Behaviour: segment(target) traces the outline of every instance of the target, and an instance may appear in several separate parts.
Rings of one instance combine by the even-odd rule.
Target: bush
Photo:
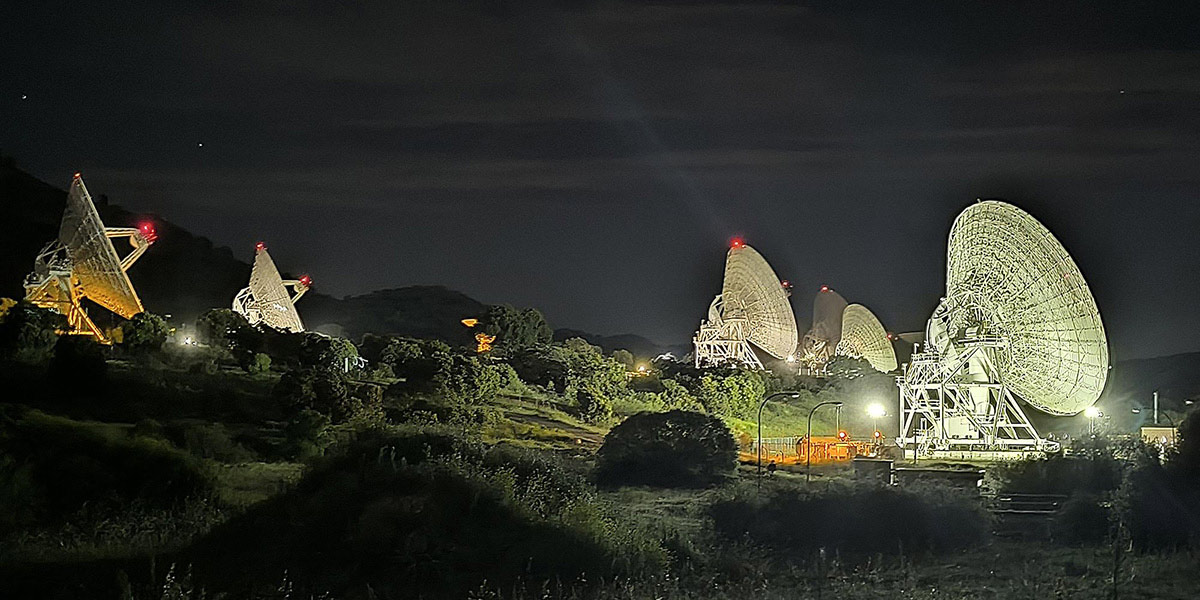
[[[246,359],[242,361],[240,366],[248,373],[254,375],[264,374],[270,371],[271,362],[271,357],[264,353],[246,354]]]
[[[588,482],[552,458],[508,449],[492,449],[435,431],[407,428],[367,432],[315,466],[307,477],[285,495],[252,508],[217,530],[182,559],[195,564],[195,577],[213,592],[238,590],[239,596],[274,591],[285,568],[294,578],[298,597],[317,590],[339,597],[355,597],[367,585],[380,598],[407,597],[417,588],[425,598],[464,598],[480,590],[512,589],[522,583],[535,587],[555,581],[599,580],[661,572],[665,565],[665,553],[648,537],[621,525],[608,514]]]
[[[988,520],[977,499],[969,500],[948,489],[929,489],[921,493],[885,487],[864,487],[860,486],[830,489],[818,493],[784,490],[761,496],[750,493],[715,503],[711,510],[717,532],[730,539],[745,538],[801,557],[821,549],[833,553],[873,555],[879,552],[900,549],[904,552],[944,552],[962,549],[982,542],[988,537]]]
[[[755,372],[746,370],[736,370],[728,374],[712,373],[704,375],[701,379],[698,399],[707,411],[713,414],[744,419],[753,419],[757,408],[765,393],[766,383],[761,375]]]
[[[186,426],[181,433],[181,446],[188,452],[195,456],[230,463],[240,463],[249,461],[254,459],[254,454],[233,439],[223,424],[219,423],[195,424]]]
[[[199,340],[211,346],[226,349],[232,349],[239,333],[246,329],[254,329],[243,316],[230,309],[211,309],[200,316],[196,323],[197,336]]]
[[[169,326],[162,317],[148,312],[143,312],[135,315],[127,322],[122,325],[122,346],[134,353],[151,353],[160,351],[171,331]]]
[[[66,317],[53,310],[41,308],[26,302],[21,302],[8,308],[0,320],[0,356],[25,362],[40,363],[50,359],[59,337],[57,331],[67,329]]]
[[[25,525],[56,522],[86,506],[96,510],[120,510],[135,502],[148,508],[167,508],[184,499],[207,495],[212,489],[197,460],[162,441],[142,436],[131,437],[120,431],[46,415],[37,411],[27,411],[18,416],[0,421],[0,470],[0,502],[19,502],[0,506],[0,515],[11,513],[21,515]]]
[[[332,441],[328,433],[330,422],[328,417],[316,411],[309,409],[304,409],[295,414],[286,424],[284,428],[285,438],[283,448],[284,453],[288,456],[295,459],[304,460],[322,455]]]
[[[728,428],[721,419],[698,413],[675,410],[663,413],[643,413],[630,417],[609,432],[597,454],[596,475],[598,481],[610,485],[700,486],[719,482],[732,473],[736,465],[737,446]]]
[[[1071,545],[1093,545],[1102,543],[1108,538],[1110,527],[1110,511],[1102,505],[1099,497],[1092,495],[1077,495],[1066,501],[1051,523],[1051,535],[1054,542]]]

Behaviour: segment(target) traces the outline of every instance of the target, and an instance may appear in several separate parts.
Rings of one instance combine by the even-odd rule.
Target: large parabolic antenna
[[[282,331],[300,332],[304,330],[302,322],[295,307],[295,302],[310,288],[311,280],[307,275],[297,280],[283,280],[278,270],[262,242],[256,245],[256,254],[248,286],[238,293],[233,302],[233,310],[244,316],[252,324],[263,324]]]
[[[891,337],[873,313],[863,305],[851,304],[843,311],[840,341],[836,347],[836,355],[868,361],[875,370],[886,373],[896,370],[898,365]]]
[[[90,335],[103,343],[111,342],[104,332],[89,318],[81,302],[86,299],[126,319],[144,311],[143,306],[127,274],[129,268],[157,238],[154,229],[148,222],[137,228],[105,228],[80,175],[76,174],[71,185],[57,240],[46,246],[36,259],[34,270],[25,280],[26,299],[40,306],[57,310],[68,317],[71,334]],[[133,250],[122,259],[112,241],[119,238],[127,238]]]
[[[759,253],[739,240],[735,240],[727,254],[722,292],[710,305],[707,321],[703,322],[694,339],[696,366],[731,363],[758,368],[763,366],[750,345],[777,359],[792,359],[799,339],[795,318],[790,303],[787,283],[780,281],[771,267]]]
[[[946,295],[928,322],[924,352],[916,354],[899,380],[902,404],[902,444],[926,452],[966,450],[1055,450],[1058,444],[1041,438],[1027,419],[1017,399],[1042,412],[1054,415],[1073,415],[1094,404],[1104,388],[1109,367],[1106,335],[1095,301],[1078,267],[1054,236],[1028,213],[1000,201],[983,201],[964,210],[954,222],[948,242]]]
[[[800,370],[802,374],[819,376],[825,374],[825,366],[835,355],[836,348],[841,338],[843,314],[848,305],[847,301],[838,293],[827,286],[822,286],[814,299],[813,308],[813,323],[811,328],[803,337],[800,348]]]

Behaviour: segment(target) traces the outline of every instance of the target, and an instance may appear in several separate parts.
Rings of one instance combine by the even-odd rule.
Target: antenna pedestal
[[[900,436],[896,442],[905,451],[914,451],[918,456],[952,459],[1020,459],[1032,452],[1043,453],[1059,451],[1059,443],[1041,438],[1010,390],[999,377],[990,354],[1005,345],[1002,339],[962,340],[962,352],[953,358],[941,356],[934,350],[916,354],[897,381],[900,394]]]

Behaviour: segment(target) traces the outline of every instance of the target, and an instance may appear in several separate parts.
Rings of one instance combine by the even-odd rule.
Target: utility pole
[[[1159,415],[1159,393],[1157,390],[1153,392],[1153,421],[1155,426],[1157,426],[1159,421],[1158,419]]]

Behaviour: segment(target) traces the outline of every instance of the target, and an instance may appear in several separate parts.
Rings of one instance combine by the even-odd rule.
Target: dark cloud
[[[1200,258],[1192,230],[1200,220],[1200,112],[1200,15],[1192,3],[912,3],[508,2],[159,3],[136,7],[26,2],[0,24],[0,148],[53,183],[82,168],[91,187],[136,210],[156,211],[236,249],[266,238],[283,266],[313,273],[325,291],[340,294],[417,283],[445,283],[482,299],[543,306],[555,324],[612,333],[632,330],[664,341],[685,342],[718,287],[725,242],[741,233],[797,285],[796,312],[807,322],[812,291],[825,283],[874,308],[894,330],[919,329],[941,292],[945,238],[954,215],[976,197],[1004,197],[1030,210],[1065,243],[1092,284],[1119,358],[1200,349],[1187,332],[1200,330],[1199,285],[1190,272]]]

